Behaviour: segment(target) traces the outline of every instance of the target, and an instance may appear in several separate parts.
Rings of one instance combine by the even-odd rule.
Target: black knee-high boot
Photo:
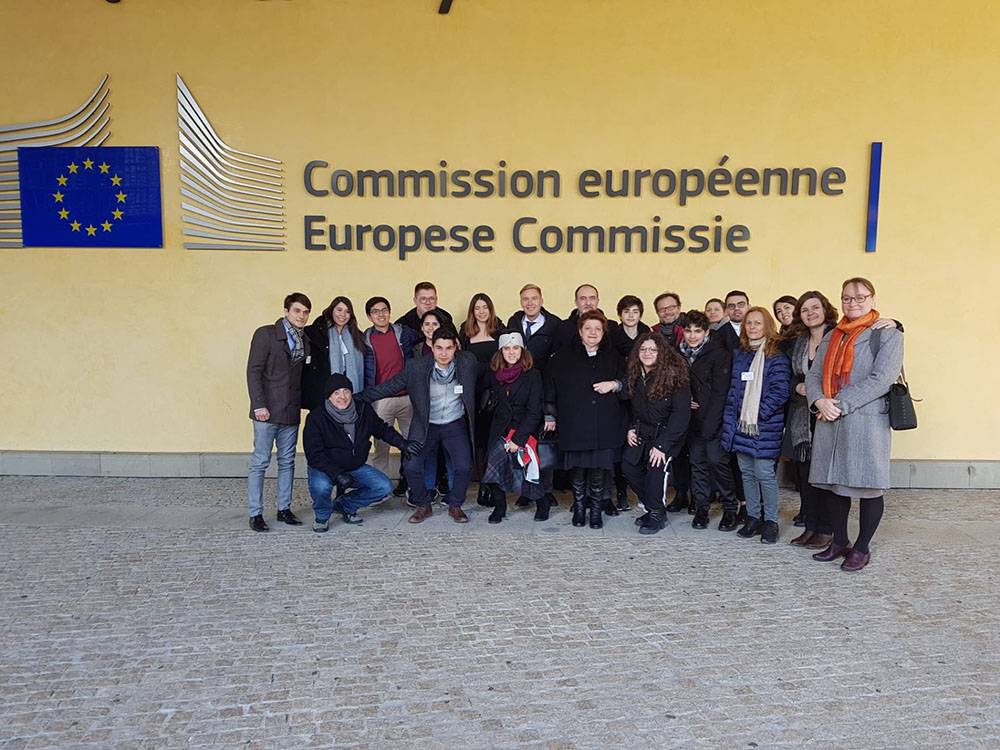
[[[587,494],[587,490],[586,469],[579,467],[574,467],[571,471],[571,482],[573,497],[573,511],[572,524],[576,527],[584,527],[586,522],[585,515],[585,501]]]
[[[598,529],[603,527],[602,512],[603,496],[605,488],[605,472],[601,469],[590,469],[588,473],[588,494],[590,505],[590,515],[589,524],[592,529]]]
[[[488,485],[492,498],[493,509],[487,521],[492,524],[497,524],[501,522],[505,516],[507,508],[506,495],[497,483],[492,483]]]

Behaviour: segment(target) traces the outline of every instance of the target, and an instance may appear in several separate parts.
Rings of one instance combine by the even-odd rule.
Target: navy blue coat
[[[789,395],[790,365],[788,358],[780,353],[765,359],[762,391],[758,417],[759,435],[751,436],[738,431],[737,427],[743,403],[746,383],[742,379],[742,373],[749,371],[755,353],[738,348],[734,351],[732,373],[723,419],[722,446],[727,451],[746,454],[758,458],[776,459],[780,456],[784,419],[784,405]]]

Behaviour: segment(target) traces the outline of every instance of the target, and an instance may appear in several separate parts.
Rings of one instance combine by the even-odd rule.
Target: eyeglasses
[[[667,311],[679,310],[681,306],[677,305],[670,305],[668,306],[663,306],[656,309],[657,313],[661,313]]]
[[[374,308],[370,310],[370,315],[379,315],[388,314],[391,309],[383,307],[384,308]]]
[[[727,303],[726,306],[727,309],[734,308],[732,309],[747,307],[748,302],[742,301],[744,302],[732,303]]]
[[[646,346],[638,348],[639,354],[656,354],[658,351],[656,347],[644,347]]]
[[[844,305],[853,303],[862,304],[868,299],[874,295],[869,294],[864,295],[848,296],[842,296],[841,300]]]

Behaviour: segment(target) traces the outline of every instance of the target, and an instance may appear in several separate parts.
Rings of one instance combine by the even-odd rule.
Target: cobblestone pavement
[[[0,478],[0,748],[297,748],[301,747],[540,748],[801,748],[811,744],[853,748],[1000,748],[1000,598],[997,594],[998,493],[982,491],[892,491],[868,569],[852,575],[788,545],[796,499],[782,490],[781,539],[773,548],[714,530],[695,531],[682,513],[656,537],[638,536],[630,514],[608,519],[603,532],[571,528],[565,497],[548,523],[534,523],[530,509],[512,509],[508,521],[491,527],[472,498],[467,505],[472,523],[455,525],[441,509],[419,527],[405,523],[408,511],[398,499],[364,512],[365,524],[350,528],[335,519],[328,534],[272,524],[272,534],[252,534],[245,524],[245,480]],[[296,481],[294,510],[311,521],[304,482]],[[274,482],[270,482],[267,518],[273,518]]]

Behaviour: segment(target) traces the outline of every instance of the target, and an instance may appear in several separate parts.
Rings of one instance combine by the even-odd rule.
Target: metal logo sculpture
[[[231,148],[217,134],[179,74],[177,78],[178,120],[179,129],[183,234],[203,241],[184,242],[185,249],[226,250],[285,250],[285,220],[281,161]]]
[[[17,152],[18,147],[49,146],[102,146],[111,134],[109,128],[111,118],[107,114],[110,104],[108,98],[110,91],[107,85],[109,76],[105,75],[100,84],[85,103],[70,113],[54,119],[6,126],[0,126],[0,248],[23,248]]]

